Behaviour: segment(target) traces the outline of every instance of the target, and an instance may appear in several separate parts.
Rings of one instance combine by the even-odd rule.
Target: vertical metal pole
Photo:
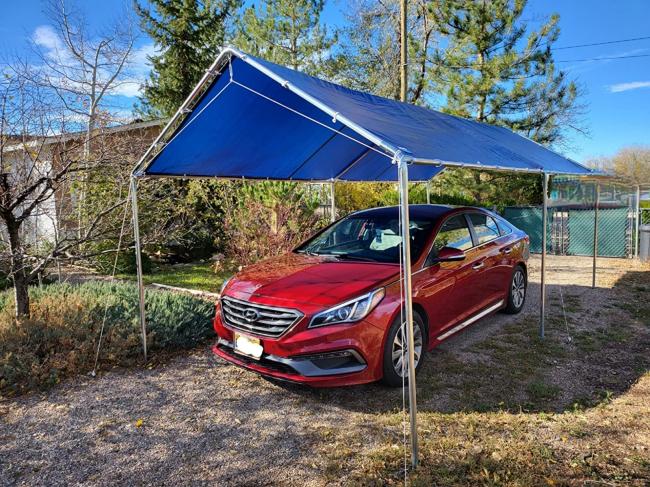
[[[547,226],[548,204],[548,186],[549,176],[547,173],[543,173],[543,202],[542,225],[542,242],[541,265],[541,285],[540,308],[540,317],[539,334],[540,338],[544,338],[545,334],[545,318],[546,296],[546,264],[547,242]]]
[[[406,327],[407,334],[409,402],[410,420],[411,458],[413,468],[417,467],[418,461],[417,415],[414,343],[414,332],[412,302],[412,284],[410,242],[408,186],[408,167],[406,159],[402,156],[397,157],[400,198],[401,203],[400,209],[402,224],[402,253],[404,284]]]
[[[641,224],[640,215],[640,185],[637,185],[636,192],[636,200],[635,223],[635,236],[634,251],[634,255],[637,259],[639,256],[639,240],[640,222]]]
[[[147,361],[147,335],[146,328],[145,305],[145,294],[143,277],[140,234],[139,231],[138,210],[137,195],[137,181],[135,176],[131,176],[131,186],[132,204],[133,220],[135,244],[137,275],[137,279],[139,294],[139,303],[140,319],[144,360]]]
[[[400,99],[403,103],[407,101],[408,85],[408,79],[407,70],[408,66],[407,33],[407,0],[401,0],[400,5],[400,82]]]
[[[596,268],[597,264],[598,244],[598,218],[599,214],[600,194],[600,185],[598,182],[596,185],[595,207],[594,216],[594,237],[593,254],[592,277],[592,288],[596,288]]]
[[[426,183],[426,198],[427,204],[430,204],[430,183],[429,179]]]
[[[337,221],[336,220],[336,214],[335,193],[335,182],[331,182],[330,190],[331,202],[331,209],[330,207],[331,215],[331,222]]]

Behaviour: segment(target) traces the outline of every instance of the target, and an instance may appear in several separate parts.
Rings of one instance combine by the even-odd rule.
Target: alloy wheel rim
[[[512,297],[513,303],[516,308],[520,308],[523,304],[525,297],[525,278],[522,271],[517,271],[513,277],[512,288]]]
[[[408,374],[408,346],[405,334],[405,330],[406,323],[404,323],[398,330],[395,336],[392,347],[392,361],[394,370],[398,376],[405,378]],[[420,327],[414,322],[414,361],[416,369],[421,357],[423,345],[423,340]]]

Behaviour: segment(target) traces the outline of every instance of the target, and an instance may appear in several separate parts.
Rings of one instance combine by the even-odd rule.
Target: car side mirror
[[[445,246],[440,249],[437,256],[433,261],[436,262],[448,262],[461,261],[466,258],[465,252],[459,249],[454,248]]]

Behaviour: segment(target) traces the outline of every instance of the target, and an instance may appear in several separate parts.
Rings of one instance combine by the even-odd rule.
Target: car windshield
[[[339,221],[297,248],[295,252],[317,255],[328,255],[335,256],[341,259],[391,263],[400,263],[401,241],[398,218],[381,215],[366,215],[352,215]],[[416,262],[420,256],[435,222],[434,220],[410,219],[411,255],[411,261]]]

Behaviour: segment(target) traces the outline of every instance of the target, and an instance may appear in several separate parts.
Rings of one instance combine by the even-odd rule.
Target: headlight
[[[220,289],[220,293],[218,294],[222,295],[226,287],[232,278],[232,277],[225,279]]]
[[[341,304],[317,314],[313,317],[308,328],[312,328],[334,324],[343,323],[350,323],[358,321],[367,316],[379,303],[385,295],[384,288],[380,288],[367,294]]]

